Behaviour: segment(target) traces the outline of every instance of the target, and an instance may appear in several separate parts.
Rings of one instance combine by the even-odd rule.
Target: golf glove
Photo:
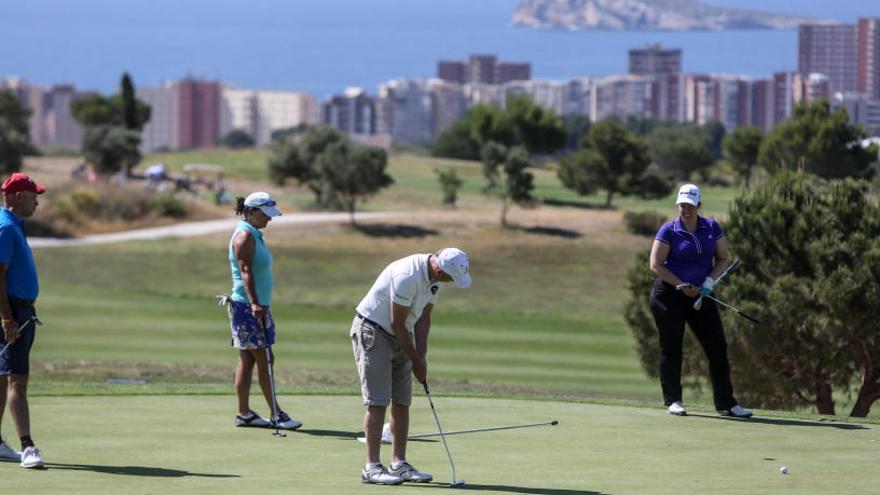
[[[715,284],[715,280],[711,277],[707,276],[703,282],[701,288],[701,295],[709,295],[712,291]]]

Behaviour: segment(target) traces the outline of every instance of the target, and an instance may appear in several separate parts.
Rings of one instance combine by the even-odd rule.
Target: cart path
[[[31,248],[57,247],[125,242],[129,241],[152,240],[170,237],[187,237],[205,235],[232,230],[235,220],[230,218],[194,222],[188,222],[150,228],[70,238],[56,238],[34,237],[28,239]],[[349,212],[341,213],[296,213],[274,218],[271,223],[273,226],[289,224],[330,223],[349,222]],[[397,212],[365,212],[354,215],[357,220],[368,220],[394,217],[402,214]]]

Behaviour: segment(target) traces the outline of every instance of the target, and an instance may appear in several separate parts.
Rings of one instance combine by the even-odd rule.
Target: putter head
[[[552,420],[550,424],[554,426],[557,425],[558,425],[559,421],[557,420]]]
[[[287,436],[286,432],[283,432],[279,430],[277,430],[271,434],[274,436],[281,438],[283,438]]]
[[[453,482],[448,486],[451,488],[460,488],[465,486],[465,481],[463,480],[453,480]]]

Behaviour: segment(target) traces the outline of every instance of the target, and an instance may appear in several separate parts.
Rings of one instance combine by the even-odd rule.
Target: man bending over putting
[[[362,476],[363,483],[388,484],[399,484],[405,481],[427,482],[433,479],[430,474],[420,472],[405,460],[409,426],[409,408],[412,397],[412,374],[421,383],[426,383],[427,369],[426,359],[432,310],[438,296],[442,283],[453,282],[464,289],[471,285],[468,256],[457,248],[445,248],[434,254],[416,254],[393,262],[384,269],[357,308],[350,332],[357,369],[359,374],[364,405],[368,407],[364,419],[367,454]],[[389,470],[380,463],[381,438],[386,409],[391,402],[392,462]]]

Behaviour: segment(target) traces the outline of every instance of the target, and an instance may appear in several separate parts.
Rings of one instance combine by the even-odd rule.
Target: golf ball
[[[790,469],[786,466],[782,466],[780,469],[780,473],[783,474],[788,474],[789,470]]]

